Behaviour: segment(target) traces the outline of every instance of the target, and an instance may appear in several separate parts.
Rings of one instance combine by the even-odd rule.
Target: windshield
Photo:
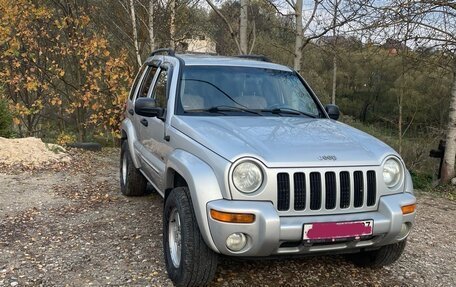
[[[234,113],[252,116],[264,116],[268,115],[283,116],[296,116],[319,117],[319,109],[317,104],[296,74],[292,72],[260,68],[217,66],[186,66],[182,76],[180,88],[180,104],[185,114],[212,115],[230,115]]]

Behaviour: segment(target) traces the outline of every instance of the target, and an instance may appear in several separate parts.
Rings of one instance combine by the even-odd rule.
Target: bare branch
[[[242,54],[242,50],[239,42],[237,38],[237,36],[228,20],[227,19],[218,9],[213,3],[211,0],[205,0],[214,11],[225,23],[229,30],[231,36],[235,42],[237,47],[240,54]]]

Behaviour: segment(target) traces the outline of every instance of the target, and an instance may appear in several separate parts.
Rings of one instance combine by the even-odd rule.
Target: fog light
[[[397,240],[401,241],[402,240],[403,240],[408,236],[411,229],[411,223],[407,222],[402,224],[400,232],[398,236],[397,235]]]
[[[247,240],[247,239],[244,233],[234,233],[230,235],[229,235],[226,240],[226,244],[227,248],[231,250],[236,252],[241,250],[246,246]]]

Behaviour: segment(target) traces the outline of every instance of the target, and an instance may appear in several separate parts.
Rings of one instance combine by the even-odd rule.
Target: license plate
[[[350,238],[358,239],[364,236],[372,235],[373,227],[373,220],[365,220],[363,221],[341,222],[328,222],[322,223],[304,224],[304,230],[303,239],[310,241],[316,240],[317,241],[325,240],[330,240],[335,241],[339,239],[343,239]]]

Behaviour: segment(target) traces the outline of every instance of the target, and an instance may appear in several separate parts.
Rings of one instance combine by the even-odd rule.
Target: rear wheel
[[[147,180],[141,172],[134,166],[129,149],[128,143],[125,139],[121,144],[120,167],[120,181],[121,191],[123,195],[130,196],[138,196],[146,194]]]
[[[366,267],[377,268],[392,264],[399,259],[403,252],[405,248],[406,244],[406,239],[397,243],[392,244],[384,246],[377,250],[369,251],[363,251],[359,253],[347,255],[348,259],[352,261],[356,265],[362,267]]]
[[[214,277],[217,265],[218,258],[217,254],[208,248],[203,239],[196,220],[193,209],[190,196],[186,187],[179,187],[172,190],[165,203],[163,223],[163,244],[167,271],[170,278],[176,286],[200,286],[205,285],[212,281]]]

